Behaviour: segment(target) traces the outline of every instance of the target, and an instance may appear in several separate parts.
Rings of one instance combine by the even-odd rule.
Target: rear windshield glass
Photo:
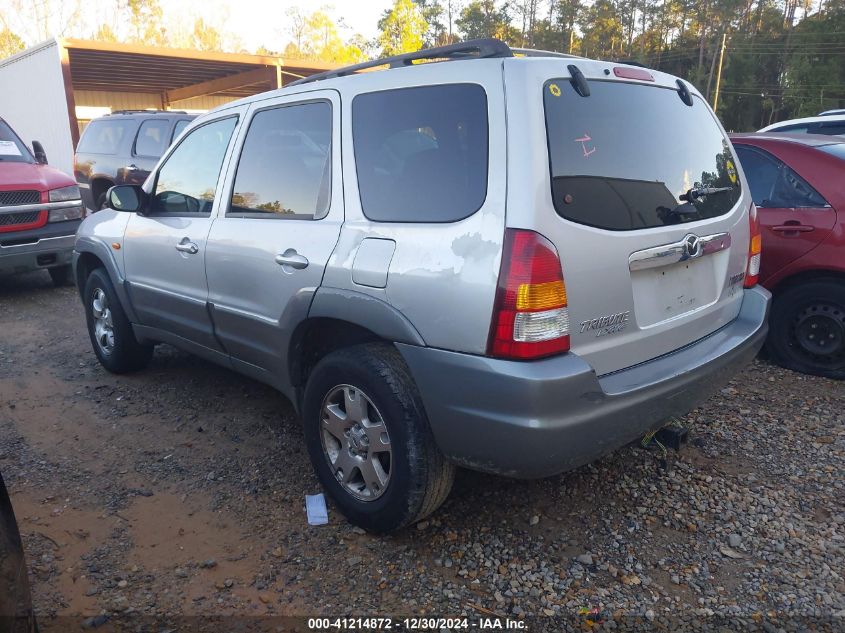
[[[560,216],[575,222],[610,230],[629,230],[677,224],[715,217],[729,212],[740,198],[740,184],[730,147],[706,105],[695,96],[692,107],[685,105],[675,90],[611,81],[590,81],[591,96],[583,98],[577,94],[567,78],[547,81],[543,88],[554,206]]]
[[[112,119],[98,119],[88,124],[77,147],[77,152],[81,153],[116,154],[123,138],[130,133],[135,121]]]
[[[839,143],[835,144],[820,146],[816,149],[818,149],[836,157],[845,160],[845,143]]]
[[[487,185],[488,128],[486,92],[479,84],[451,84],[390,90],[359,95],[353,99],[352,110],[354,149],[362,209],[369,220],[388,222],[452,222],[468,217],[477,211],[485,201]]]

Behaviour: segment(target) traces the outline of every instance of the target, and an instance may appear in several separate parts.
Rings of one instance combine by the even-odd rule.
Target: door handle
[[[309,264],[309,260],[305,257],[297,253],[295,249],[290,248],[281,253],[276,255],[275,260],[276,263],[284,267],[289,267],[293,269],[305,269]]]
[[[194,254],[198,253],[199,249],[196,243],[192,242],[189,238],[185,237],[175,246],[176,250],[185,253],[190,254]]]
[[[803,225],[796,221],[788,221],[781,225],[777,225],[772,227],[773,232],[774,231],[786,233],[793,232],[798,233],[813,232],[815,227],[808,225]]]

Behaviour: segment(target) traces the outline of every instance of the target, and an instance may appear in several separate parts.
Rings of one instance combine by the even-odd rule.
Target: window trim
[[[352,99],[350,106],[350,128],[352,143],[352,154],[354,165],[359,207],[363,216],[367,221],[380,224],[430,224],[434,225],[453,224],[467,219],[475,215],[487,204],[490,188],[491,147],[490,108],[490,98],[486,88],[482,83],[469,81],[457,81],[425,84],[409,85],[379,90],[373,90],[357,93]],[[450,86],[471,86],[480,88],[484,97],[487,146],[487,151],[484,157],[485,162],[484,177],[484,195],[478,206],[470,212],[459,217],[447,220],[392,220],[374,219],[367,214],[361,192],[360,176],[358,166],[358,157],[355,152],[356,148],[355,135],[355,102],[361,96],[403,91],[446,87]]]
[[[751,145],[746,143],[737,142],[736,145],[740,146],[774,162],[777,167],[777,176],[769,195],[773,195],[779,181],[782,177],[782,173],[785,168],[790,170],[811,190],[821,199],[825,201],[824,205],[790,207],[776,206],[764,206],[755,202],[755,206],[761,209],[776,209],[791,208],[808,210],[825,209],[832,208],[826,197],[823,195],[799,173],[780,158],[768,151],[755,145]]]
[[[141,121],[136,130],[131,149],[131,154],[133,157],[144,158],[157,158],[161,155],[157,156],[152,154],[141,154],[137,153],[137,142],[144,124],[155,121],[162,121],[168,124],[166,134],[172,137],[172,133],[174,125],[172,120],[164,119],[148,118]],[[162,154],[166,152],[169,145],[169,142],[164,148]]]
[[[251,113],[240,144],[237,159],[231,181],[231,188],[222,217],[237,219],[261,219],[284,220],[317,221],[325,219],[329,214],[332,205],[334,190],[334,154],[336,145],[334,123],[335,108],[331,100],[324,97],[318,97],[297,101],[293,101],[268,105],[256,109]],[[238,212],[232,211],[232,199],[235,194],[235,189],[239,168],[251,127],[256,116],[265,111],[319,103],[329,104],[330,114],[331,140],[327,162],[330,168],[329,179],[329,193],[324,212],[320,215],[314,214],[278,214],[271,212]]]
[[[161,170],[166,166],[172,155],[191,134],[208,125],[231,119],[235,121],[223,158],[215,187],[215,199],[219,190],[220,179],[223,174],[226,163],[226,156],[236,135],[240,114],[236,113],[206,121],[192,129],[189,134],[182,137],[177,145],[172,145],[166,151],[161,163],[155,171],[155,177],[152,182],[150,197],[150,205],[155,198],[158,182]],[[188,213],[155,212],[150,209],[145,215],[149,217],[177,217],[200,218],[211,217],[214,210],[212,202],[212,208],[207,212]]]

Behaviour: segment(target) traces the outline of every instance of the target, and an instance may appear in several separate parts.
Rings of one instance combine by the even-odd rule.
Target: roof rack
[[[440,59],[451,60],[478,58],[498,58],[513,57],[513,51],[509,46],[500,40],[490,38],[472,40],[444,46],[424,49],[415,52],[398,55],[352,65],[316,74],[291,82],[288,86],[300,85],[321,80],[349,75],[361,70],[387,65],[391,68],[412,66],[415,61]]]
[[[183,110],[172,110],[150,109],[125,109],[123,110],[116,110],[111,112],[110,115],[121,114],[134,114],[139,113],[154,114],[158,113],[169,114],[187,114],[187,112]]]
[[[524,48],[515,48],[511,47],[512,54],[519,55],[526,57],[545,57],[568,58],[575,58],[582,59],[583,57],[577,55],[559,52],[536,49]]]

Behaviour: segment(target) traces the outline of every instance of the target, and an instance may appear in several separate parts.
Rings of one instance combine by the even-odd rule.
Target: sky
[[[339,34],[345,39],[358,32],[369,40],[377,36],[377,21],[386,9],[392,6],[392,0],[342,0],[309,2],[305,0],[190,0],[159,0],[166,17],[184,25],[192,25],[197,16],[224,33],[230,33],[237,38],[245,50],[253,51],[262,46],[279,52],[290,39],[286,15],[287,8],[297,7],[305,14],[324,9],[337,21],[341,20],[345,26]],[[80,33],[61,32],[70,21],[67,14],[74,10],[75,0],[40,0],[48,8],[51,36],[71,37],[94,33],[100,24],[108,22],[119,35],[122,30],[117,22],[117,14],[114,10],[115,0],[86,0],[79,25]],[[15,8],[28,5],[30,0],[0,0],[0,28],[6,23],[30,45],[43,39],[43,29],[34,29],[32,9],[21,11]]]

